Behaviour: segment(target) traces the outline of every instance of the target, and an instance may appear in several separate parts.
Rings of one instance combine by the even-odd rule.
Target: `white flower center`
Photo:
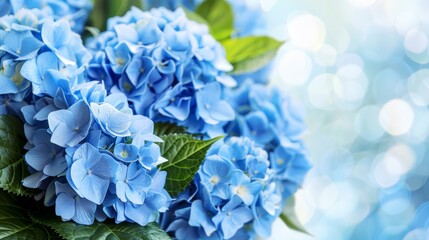
[[[239,196],[247,194],[247,188],[245,188],[245,187],[241,185],[237,187],[236,191],[237,195],[241,195]]]
[[[213,176],[210,178],[210,182],[212,185],[216,185],[220,180],[219,176]]]

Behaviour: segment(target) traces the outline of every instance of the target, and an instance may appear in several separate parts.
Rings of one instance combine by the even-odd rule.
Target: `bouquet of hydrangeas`
[[[54,238],[77,239],[203,239],[253,239],[270,236],[272,223],[280,216],[290,228],[304,231],[294,219],[292,198],[310,167],[301,137],[305,128],[298,112],[287,95],[267,85],[270,63],[282,43],[268,36],[258,35],[263,29],[263,19],[254,24],[258,11],[239,1],[209,0],[196,2],[162,1],[90,1],[86,0],[36,1],[6,0],[0,2],[0,141],[0,237],[14,239],[47,239]],[[234,12],[239,12],[242,17],[234,19]]]

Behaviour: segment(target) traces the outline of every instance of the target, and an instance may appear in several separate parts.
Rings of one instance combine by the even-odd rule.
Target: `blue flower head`
[[[230,123],[225,126],[225,131],[234,136],[245,136],[253,140],[259,146],[265,149],[269,153],[270,167],[275,173],[275,179],[280,182],[283,199],[285,199],[293,194],[299,187],[302,183],[306,174],[311,166],[308,160],[307,153],[301,137],[305,129],[303,121],[297,109],[289,97],[277,90],[261,84],[255,84],[251,81],[247,81],[238,88],[228,92],[228,99],[232,104],[236,112],[236,120]],[[255,176],[264,169],[257,160],[251,164],[256,169]]]
[[[55,97],[60,96],[57,100],[68,106],[79,100],[72,93],[72,86],[85,82],[83,70],[88,63],[91,56],[82,43],[80,36],[71,31],[69,24],[66,20],[55,21],[37,9],[21,9],[14,15],[7,15],[0,18],[0,97],[3,101],[4,107],[0,108],[0,114],[15,114],[20,111],[19,107],[32,101],[32,94],[41,97],[46,96]]]
[[[280,213],[282,209],[282,190],[275,178],[275,172],[270,166],[267,152],[256,146],[254,142],[247,138],[232,137],[223,143],[219,142],[212,146],[192,183],[172,204],[169,211],[162,215],[161,226],[178,239],[192,238],[197,239],[252,239],[257,236],[268,237],[271,233],[265,229],[255,227],[256,231],[249,231],[256,225],[270,226]],[[257,213],[265,212],[265,218],[261,219]]]
[[[99,205],[103,202],[107,193],[111,180],[115,177],[118,167],[118,163],[113,158],[113,157],[106,153],[101,153],[94,147],[88,143],[85,143],[77,149],[73,156],[73,162],[70,167],[70,178],[68,179],[70,183],[81,196]]]
[[[119,92],[124,93],[136,113],[148,116],[155,121],[166,121],[188,127],[191,132],[208,132],[208,129],[216,127],[222,132],[221,126],[227,122],[234,119],[234,112],[230,105],[224,98],[224,89],[235,85],[235,81],[224,72],[232,70],[232,66],[227,62],[223,48],[214,39],[209,33],[206,26],[188,20],[184,12],[180,9],[173,12],[163,8],[153,10],[149,12],[143,12],[137,8],[133,8],[122,17],[114,17],[108,20],[108,29],[96,38],[89,42],[88,46],[96,57],[91,61],[88,72],[91,79],[104,81],[108,90],[112,93]]]
[[[55,203],[57,215],[61,216],[63,220],[72,220],[79,223],[89,225],[93,224],[94,220],[94,215],[98,205],[86,199],[81,197],[71,188],[69,184],[57,181],[55,184],[57,198]]]
[[[53,133],[51,139],[52,143],[64,147],[73,147],[87,137],[92,122],[92,118],[90,110],[86,104],[83,100],[81,100],[66,110],[64,109],[52,112],[48,115],[49,130]]]
[[[0,16],[4,16],[10,14],[17,14],[22,8],[33,9],[39,9],[47,15],[52,16],[54,20],[65,19],[69,22],[73,30],[78,33],[82,32],[84,28],[86,21],[93,6],[92,1],[88,0],[60,0],[56,1],[42,0],[2,0],[0,3]]]
[[[41,88],[40,96],[34,95],[31,102],[21,109],[25,124],[25,132],[28,142],[25,147],[29,150],[25,156],[31,175],[22,180],[24,186],[43,190],[39,197],[44,197],[44,203],[48,206],[55,205],[56,214],[66,221],[72,220],[80,224],[92,224],[95,219],[102,221],[108,217],[119,223],[125,221],[138,223],[144,225],[157,220],[159,213],[166,211],[171,199],[164,187],[167,173],[158,171],[157,165],[165,161],[161,156],[159,147],[155,142],[162,140],[153,134],[155,124],[149,119],[140,115],[133,115],[125,96],[119,93],[107,95],[103,85],[96,82],[85,82],[81,83],[70,81],[55,85],[58,88],[54,91],[54,86],[47,88]],[[56,81],[60,82],[61,77],[57,76]]]
[[[227,0],[231,6],[231,9],[234,15],[234,28],[233,37],[241,37],[261,35],[265,35],[268,33],[267,18],[264,14],[259,5],[250,3],[249,1],[241,0]],[[185,7],[191,10],[193,10],[204,1],[200,0],[142,0],[144,8],[149,9],[159,7],[165,7],[169,9],[174,10],[180,7]],[[272,62],[252,72],[237,74],[232,75],[239,85],[246,80],[250,80],[257,83],[268,83],[269,79],[269,75],[272,69],[273,64]]]

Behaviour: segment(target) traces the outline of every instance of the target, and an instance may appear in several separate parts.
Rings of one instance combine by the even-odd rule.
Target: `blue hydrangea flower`
[[[26,102],[21,100],[21,96],[13,94],[3,94],[5,95],[0,95],[0,114],[7,114],[19,116],[22,120],[22,115],[21,111],[20,111],[22,107],[26,106]]]
[[[71,31],[69,24],[64,20],[54,21],[36,9],[29,10],[23,9],[15,15],[8,15],[0,18],[0,64],[1,113],[15,113],[25,121],[24,130],[27,139],[25,160],[31,174],[22,181],[24,186],[41,190],[36,199],[43,199],[46,206],[55,205],[56,213],[64,220],[72,220],[81,224],[92,224],[95,219],[102,221],[108,217],[114,218],[118,222],[124,221],[137,222],[143,225],[156,220],[159,213],[165,211],[171,199],[164,187],[166,174],[157,170],[157,165],[165,161],[156,142],[161,140],[153,134],[154,129],[153,122],[146,117],[133,114],[126,97],[122,94],[116,93],[108,95],[104,85],[96,81],[88,81],[86,70],[91,55],[83,45],[79,35]],[[111,211],[112,200],[120,201],[125,210]],[[148,215],[144,220],[139,216],[142,212]],[[129,213],[132,209],[139,209],[139,211]],[[124,167],[128,170],[123,174]],[[129,182],[123,186],[124,181]]]
[[[66,147],[74,147],[84,139],[85,139],[88,133],[92,122],[92,118],[91,113],[89,108],[83,100],[81,100],[66,110],[65,109],[61,110],[55,111],[49,114],[48,119],[49,129],[52,133],[51,142],[59,146]]]
[[[234,16],[234,30],[233,37],[240,37],[260,35],[266,35],[268,31],[266,17],[260,6],[255,4],[251,4],[249,1],[243,0],[229,0]],[[185,7],[193,11],[203,0],[164,0],[160,1],[156,0],[142,0],[144,8],[149,9],[159,7],[165,7],[169,9],[174,10],[180,7]],[[254,82],[267,84],[269,80],[269,76],[272,69],[273,63],[271,62],[265,66],[252,72],[232,75],[239,84],[249,79]]]
[[[272,89],[266,86],[247,81],[238,88],[228,92],[228,98],[234,107],[236,114],[236,120],[230,123],[225,126],[225,131],[234,136],[244,136],[250,138],[259,146],[264,148],[268,152],[270,161],[270,167],[275,173],[275,179],[281,183],[282,198],[285,199],[294,193],[302,183],[306,174],[311,166],[308,160],[307,154],[302,139],[302,135],[305,129],[303,121],[299,113],[289,97],[283,94],[276,89]],[[264,167],[255,161],[254,166],[257,172],[264,171]]]
[[[151,177],[147,174],[145,170],[138,167],[137,161],[127,166],[123,164],[119,164],[120,168],[116,173],[116,181],[117,179],[116,188],[116,193],[118,197],[123,203],[128,201],[135,204],[143,204],[144,196],[140,195],[145,193],[142,189],[149,187],[151,182]]]
[[[86,199],[81,197],[71,188],[69,184],[59,182],[55,182],[55,186],[57,198],[55,204],[56,213],[65,221],[73,220],[74,221],[82,224],[89,225],[93,224],[94,220],[94,215],[97,208],[96,204]]]
[[[124,202],[113,195],[107,196],[104,205],[103,210],[106,215],[110,217],[115,217],[115,221],[119,223],[123,221],[128,221],[135,222],[143,226],[158,219],[160,212],[165,212],[171,200],[168,194],[164,188],[166,176],[166,172],[161,172],[158,171],[154,172],[149,172],[150,177],[149,186],[145,186],[142,194],[130,193],[134,196],[128,195],[128,196],[132,198],[136,197],[141,198],[144,204],[135,204],[129,201]],[[135,188],[132,190],[135,191],[139,189]],[[147,179],[143,179],[146,183]],[[117,189],[121,192],[121,188]]]
[[[271,169],[268,157],[268,153],[261,148],[255,146],[254,142],[247,138],[232,137],[224,142],[220,141],[211,147],[203,163],[197,173],[191,185],[173,201],[169,211],[164,213],[160,221],[162,227],[178,239],[255,239],[257,236],[267,238],[270,234],[271,225],[278,216],[283,208],[281,183],[276,181],[275,170]],[[264,219],[259,215],[264,213]]]
[[[34,134],[34,141],[33,143],[35,147],[31,149],[26,153],[25,158],[28,165],[35,170],[42,172],[44,175],[53,177],[64,173],[67,168],[66,160],[64,154],[64,149],[54,144],[50,140],[50,134],[46,131],[41,130],[37,130]]]
[[[133,115],[123,94],[114,94],[107,96],[103,85],[93,82],[85,82],[77,85],[61,84],[57,80],[57,94],[53,97],[46,93],[44,97],[34,96],[34,101],[21,109],[25,123],[25,133],[28,140],[26,147],[29,151],[25,156],[31,175],[23,180],[24,186],[43,190],[37,198],[44,198],[45,206],[56,205],[56,213],[64,220],[72,220],[80,224],[92,224],[94,219],[101,220],[113,217],[117,223],[124,221],[135,222],[144,225],[157,220],[159,213],[166,211],[171,199],[164,188],[166,173],[157,171],[157,165],[165,161],[160,154],[160,148],[153,141],[162,141],[153,134],[154,124],[150,119],[139,115]],[[68,93],[68,98],[62,93]]]
[[[222,208],[212,220],[220,225],[220,228],[222,231],[225,239],[230,239],[236,235],[237,231],[243,227],[247,223],[252,220],[253,220],[254,216],[252,215],[252,211],[247,207],[242,205],[240,200],[236,197],[232,197],[232,199],[226,204]]]
[[[60,0],[56,1],[42,0],[2,0],[0,3],[0,16],[4,16],[10,14],[17,14],[22,8],[33,9],[39,9],[47,15],[52,16],[54,20],[65,19],[69,22],[73,30],[78,33],[82,32],[84,28],[86,21],[93,6],[92,1],[88,0]]]
[[[70,183],[81,196],[96,204],[100,205],[104,200],[111,181],[116,175],[118,164],[113,157],[106,153],[100,153],[97,148],[94,147],[88,143],[84,143],[76,150],[73,156],[73,162],[70,167],[70,178],[68,179]]]
[[[85,82],[83,70],[90,60],[91,56],[82,43],[80,36],[72,32],[67,21],[63,20],[57,22],[37,9],[22,9],[14,15],[7,15],[0,18],[0,97],[3,101],[0,114],[16,114],[20,116],[20,107],[33,100],[31,95],[53,97],[61,95],[66,105],[70,102],[74,102],[77,98],[71,94],[71,87],[80,83]],[[58,93],[58,85],[62,86]]]
[[[224,88],[235,86],[235,81],[224,72],[229,71],[233,68],[226,60],[224,51],[220,44],[210,35],[206,26],[188,20],[182,9],[172,12],[164,8],[154,9],[149,12],[143,12],[136,8],[132,8],[124,17],[114,17],[108,20],[107,31],[102,33],[88,44],[95,57],[91,61],[88,72],[91,79],[104,81],[108,90],[112,93],[120,92],[125,94],[133,109],[136,113],[148,116],[155,121],[166,121],[188,127],[190,131],[197,133],[215,133],[211,128],[217,128],[218,132],[222,132],[222,125],[229,121],[234,119],[234,112],[228,102],[224,101]],[[209,92],[211,97],[206,97]]]

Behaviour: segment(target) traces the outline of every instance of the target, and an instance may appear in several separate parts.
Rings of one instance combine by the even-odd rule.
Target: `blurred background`
[[[297,194],[297,211],[298,217],[314,237],[286,230],[282,222],[278,220],[273,229],[272,240],[288,239],[299,240],[385,239],[424,240],[429,239],[429,155],[427,138],[429,134],[429,0],[249,0],[249,3],[260,9],[268,20],[269,35],[288,41],[279,51],[272,76],[272,84],[286,91],[302,104],[305,111],[308,131],[305,137],[314,166],[308,176],[302,189]]]

